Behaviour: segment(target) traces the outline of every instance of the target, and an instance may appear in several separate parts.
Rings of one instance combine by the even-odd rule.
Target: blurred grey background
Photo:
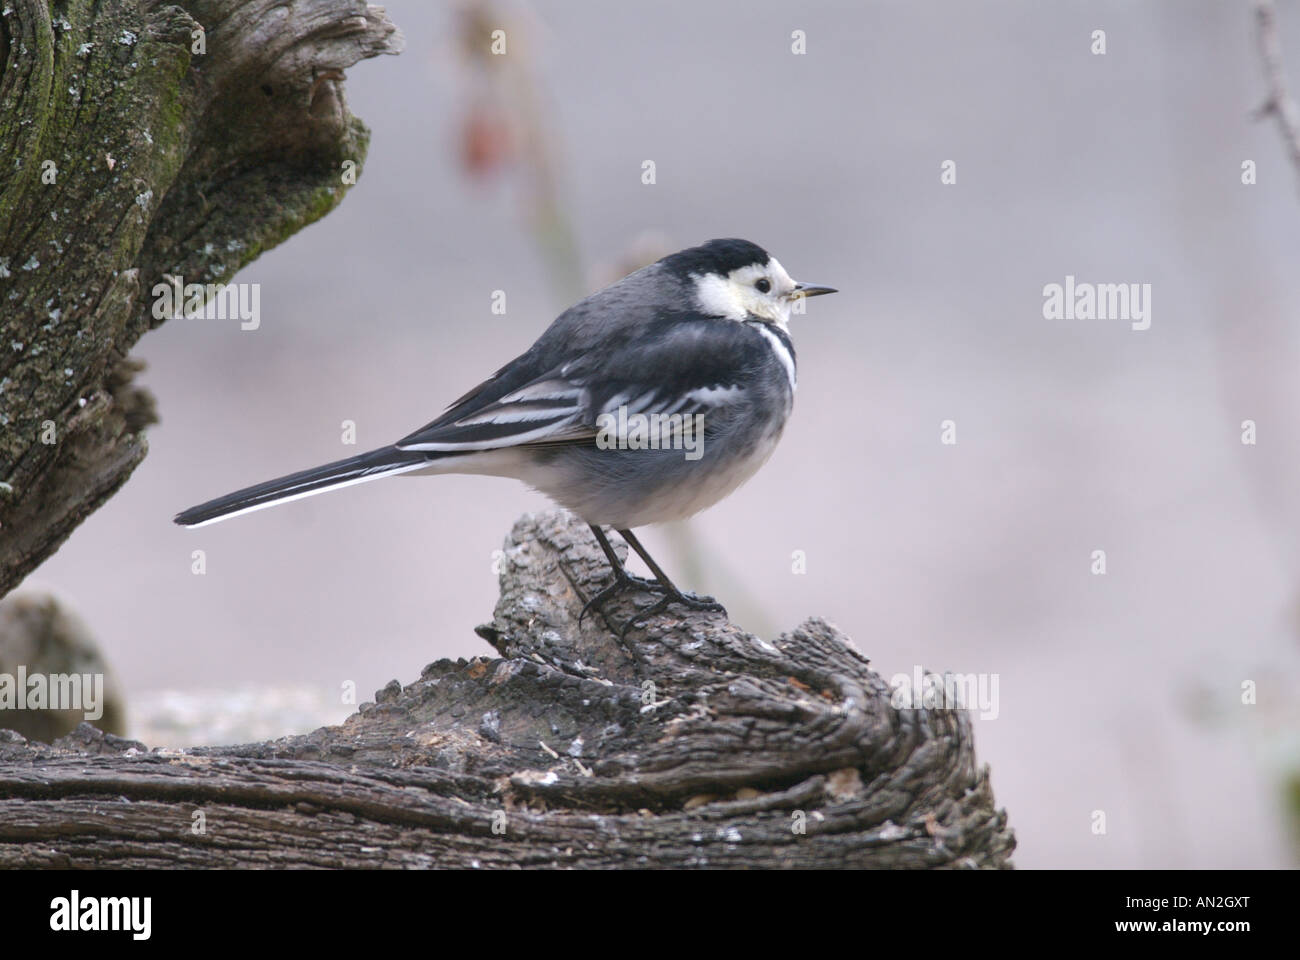
[[[742,624],[768,636],[819,614],[838,624],[886,677],[914,668],[998,674],[1000,716],[976,722],[977,748],[1018,835],[1020,867],[1282,867],[1296,863],[1285,793],[1299,766],[1300,386],[1297,382],[1297,180],[1273,123],[1250,118],[1266,95],[1249,4],[1217,2],[1082,3],[562,2],[493,5],[486,17],[508,31],[509,76],[465,53],[466,22],[451,4],[390,0],[408,50],[350,71],[348,102],[374,133],[363,176],[339,209],[245,269],[238,280],[261,283],[262,328],[244,333],[236,321],[172,320],[138,346],[162,416],[143,467],[33,578],[64,591],[98,636],[131,703],[191,691],[290,687],[317,692],[328,721],[344,717],[340,686],[352,680],[364,699],[394,676],[409,683],[431,659],[490,653],[471,628],[489,619],[497,592],[491,556],[518,514],[547,504],[513,481],[456,477],[385,480],[188,532],[171,524],[175,511],[246,484],[351,454],[405,435],[529,344],[568,302],[550,243],[571,229],[586,285],[596,287],[654,231],[670,249],[734,235],[765,245],[795,276],[841,288],[792,324],[801,369],[795,415],[772,462],[740,492],[689,524],[700,572],[688,586],[719,594]],[[1138,333],[1121,320],[1045,321],[1042,288],[1070,275],[1092,282],[1152,284],[1152,328]],[[1283,5],[1281,38],[1291,78],[1300,87],[1300,7]],[[679,570],[681,537],[649,530],[646,545]],[[940,444],[940,421],[956,421],[957,445]],[[1257,421],[1258,444],[1240,443],[1242,420]],[[356,421],[358,446],[341,445],[342,421]],[[535,176],[539,152],[551,151],[550,181]],[[942,161],[957,162],[957,184],[940,184]],[[1257,163],[1258,185],[1241,184],[1242,161]],[[806,31],[807,54],[791,54],[792,30]],[[1089,52],[1095,29],[1106,30],[1107,54]],[[1242,682],[1257,683],[1257,704],[1241,705]],[[791,573],[792,551],[806,551],[807,574]],[[496,289],[507,291],[507,315],[490,312]],[[1091,574],[1096,549],[1107,551],[1107,575]],[[206,575],[190,572],[196,549],[206,551]],[[657,183],[641,183],[643,161],[656,162]],[[549,194],[562,216],[545,220]]]

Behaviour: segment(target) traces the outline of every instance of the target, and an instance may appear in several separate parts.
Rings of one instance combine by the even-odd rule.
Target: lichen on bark
[[[337,206],[364,164],[368,131],[346,108],[342,71],[362,58],[400,51],[403,39],[381,8],[355,0],[184,0],[171,4],[141,0],[5,0],[0,17],[0,596],[14,586],[123,483],[148,450],[142,430],[156,418],[151,399],[133,384],[128,352],[142,334],[163,322],[152,310],[154,286],[178,276],[187,284],[229,283],[242,266]]]

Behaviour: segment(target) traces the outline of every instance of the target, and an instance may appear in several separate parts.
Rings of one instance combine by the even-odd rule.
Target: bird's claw
[[[631,574],[621,572],[615,574],[614,581],[591,597],[584,605],[578,617],[579,627],[585,617],[592,609],[600,607],[605,601],[629,588],[636,587],[652,592],[664,589],[657,581],[645,579]]]
[[[726,609],[712,597],[701,597],[689,592],[668,591],[657,583],[661,590],[665,590],[665,595],[645,609],[639,611],[628,620],[619,631],[620,639],[624,639],[629,630],[675,603],[693,610],[722,613],[725,617]]]
[[[579,626],[590,611],[599,607],[610,598],[630,588],[639,588],[647,592],[661,594],[658,600],[633,615],[619,630],[620,639],[625,638],[629,630],[675,603],[693,610],[726,614],[726,609],[712,597],[702,597],[690,592],[683,592],[667,587],[658,581],[623,573],[616,574],[613,582],[591,597],[584,605],[578,616]]]

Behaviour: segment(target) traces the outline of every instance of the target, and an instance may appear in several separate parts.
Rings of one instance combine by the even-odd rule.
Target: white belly
[[[626,483],[575,473],[574,462],[538,462],[524,447],[480,452],[433,462],[428,468],[407,474],[463,473],[512,477],[519,479],[591,524],[627,529],[688,518],[720,501],[753,476],[772,454],[781,435],[778,430],[759,441],[749,453],[720,463],[699,464],[677,461],[660,478],[649,483],[645,477]]]
[[[618,524],[617,528],[630,528],[645,525],[686,519],[710,507],[725,498],[747,481],[770,459],[779,439],[778,433],[758,443],[750,456],[736,459],[728,465],[702,473],[697,483],[679,483],[645,498],[643,503],[631,505],[637,508],[625,523]]]

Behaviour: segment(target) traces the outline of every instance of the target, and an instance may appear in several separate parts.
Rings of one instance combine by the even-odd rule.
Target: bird
[[[612,569],[612,582],[585,602],[578,620],[624,591],[637,587],[659,597],[624,624],[619,636],[674,603],[693,609],[726,612],[713,598],[680,591],[634,535],[633,528],[687,518],[720,501],[747,480],[770,458],[791,414],[796,386],[796,355],[788,324],[800,299],[838,292],[834,287],[794,281],[778,260],[752,241],[726,237],[675,252],[586,297],[560,314],[528,349],[450,405],[439,417],[394,443],[362,454],[247,487],[182,511],[173,518],[178,525],[195,527],[332,490],[393,475],[470,474],[511,477],[525,482],[588,524]],[[629,574],[604,533],[606,527],[617,532],[651,570],[653,580]]]

